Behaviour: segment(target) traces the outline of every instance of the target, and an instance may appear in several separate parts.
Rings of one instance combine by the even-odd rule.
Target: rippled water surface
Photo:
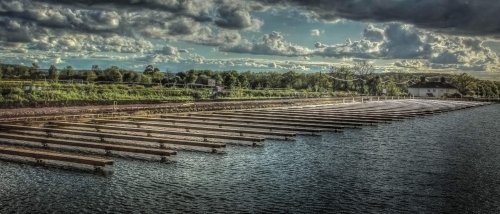
[[[343,133],[325,133],[322,137],[302,136],[295,141],[266,141],[266,146],[261,148],[231,146],[226,155],[180,152],[177,164],[166,164],[118,159],[114,168],[115,174],[107,177],[83,173],[0,162],[0,213],[20,212],[25,213],[64,213],[79,212],[120,213],[132,211],[148,213],[187,212],[205,213],[210,212],[299,212],[399,213],[404,212],[488,213],[500,213],[500,104],[482,107],[364,128],[360,130],[349,130]]]

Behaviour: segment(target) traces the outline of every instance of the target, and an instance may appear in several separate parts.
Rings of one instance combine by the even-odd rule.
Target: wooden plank
[[[213,114],[219,114],[224,115],[228,114],[233,115],[254,116],[258,117],[281,118],[291,119],[305,121],[311,120],[318,121],[323,121],[335,124],[351,126],[360,126],[373,123],[375,123],[378,121],[369,121],[369,122],[361,120],[357,120],[353,118],[347,119],[337,119],[321,117],[312,117],[289,115],[277,113],[273,113],[246,111],[240,111],[236,112],[213,112]],[[195,115],[197,114],[192,114]]]
[[[300,117],[323,119],[333,119],[338,120],[353,121],[353,122],[357,121],[365,123],[388,123],[388,121],[392,121],[397,119],[393,119],[387,120],[388,119],[369,118],[357,117],[355,118],[337,115],[338,116],[329,115],[317,114],[305,113],[307,112],[302,113],[298,113],[283,111],[260,110],[259,110],[255,110],[250,112],[257,112],[263,114],[267,114],[282,115]]]
[[[215,132],[237,133],[241,135],[246,134],[270,135],[274,136],[289,137],[293,137],[297,135],[295,133],[285,132],[273,132],[253,130],[230,129],[226,128],[218,127],[208,127],[198,126],[174,124],[157,123],[147,122],[141,122],[126,120],[117,120],[99,119],[95,119],[91,121],[96,123],[115,124],[119,124],[134,125],[139,128],[145,126],[171,128],[184,129],[187,133],[191,130],[216,131]]]
[[[161,149],[148,148],[136,146],[127,146],[108,144],[88,142],[77,141],[73,140],[68,140],[49,138],[37,137],[22,135],[14,134],[0,133],[0,141],[7,139],[25,141],[36,142],[44,144],[51,144],[67,146],[84,148],[101,149],[107,151],[117,151],[130,153],[134,153],[154,155],[167,156],[176,155],[176,152],[171,150]]]
[[[211,121],[197,120],[192,120],[187,117],[184,119],[178,118],[174,119],[164,118],[159,118],[137,117],[128,117],[127,119],[138,121],[142,121],[157,122],[177,124],[178,123],[194,124],[203,125],[208,125],[220,127],[233,127],[250,128],[268,130],[272,131],[277,130],[287,131],[302,132],[315,133],[324,131],[323,129],[313,128],[307,128],[287,126],[267,125],[257,124],[259,125],[241,123],[237,121],[232,122],[224,121],[220,121],[215,120]]]
[[[338,129],[342,129],[346,127],[344,126],[335,125],[321,124],[301,123],[295,122],[291,122],[269,121],[258,120],[246,119],[235,119],[220,117],[210,117],[210,115],[204,115],[203,117],[191,116],[164,115],[161,115],[162,118],[188,119],[195,120],[209,121],[232,122],[236,122],[252,124],[276,125],[286,126],[303,127],[315,128],[326,129],[336,131],[341,131]]]
[[[283,113],[299,115],[303,114],[304,115],[316,115],[320,114],[324,115],[329,114],[329,116],[336,117],[343,119],[350,119],[353,117],[336,114],[330,113],[327,111],[323,111],[311,109],[307,110],[300,110],[294,109],[290,110],[286,109],[269,109],[265,110],[253,110],[258,112],[275,113]],[[392,117],[388,117],[380,116],[382,117],[366,116],[359,116],[355,118],[357,119],[368,120],[368,121],[372,120],[379,121],[385,121],[400,120],[400,119]]]
[[[37,159],[51,160],[88,165],[102,167],[109,165],[113,165],[113,161],[108,159],[93,158],[89,157],[81,156],[76,155],[44,151],[38,151],[18,148],[14,148],[0,145],[0,154],[4,154],[9,155],[18,156]]]
[[[19,130],[33,131],[44,132],[49,134],[54,133],[77,135],[91,137],[98,137],[102,139],[107,138],[130,140],[149,142],[164,144],[172,144],[177,145],[192,146],[212,148],[223,148],[227,145],[220,143],[206,142],[202,142],[185,140],[169,139],[152,137],[138,136],[127,135],[107,133],[92,132],[86,131],[74,130],[51,128],[35,127],[14,125],[0,124],[0,128],[8,130],[10,129]]]
[[[310,125],[314,124],[319,125],[325,125],[334,127],[351,128],[364,125],[360,123],[347,125],[336,124],[335,122],[325,121],[320,121],[308,119],[292,119],[275,117],[253,116],[249,116],[233,114],[229,112],[224,112],[221,114],[192,114],[190,113],[186,115],[191,116],[203,117],[216,118],[229,118],[236,119],[253,120],[257,120],[261,122],[265,121],[280,122],[290,123],[297,124],[305,124]]]
[[[311,113],[320,114],[336,116],[340,116],[357,117],[369,118],[376,119],[374,118],[390,120],[398,119],[398,120],[402,119],[406,119],[415,117],[416,116],[408,115],[391,115],[377,114],[373,114],[365,113],[367,114],[359,113],[347,113],[337,112],[323,111],[309,110],[306,112]]]
[[[104,125],[90,124],[80,123],[58,122],[50,122],[47,124],[59,126],[70,127],[68,128],[74,127],[93,128],[99,131],[102,130],[112,130],[119,131],[136,132],[140,132],[150,134],[159,134],[176,135],[185,136],[200,137],[205,139],[209,138],[214,139],[220,139],[233,140],[255,142],[260,142],[265,140],[264,138],[258,137],[235,136],[229,135],[225,135],[202,133],[186,132],[182,132],[163,130],[158,130],[138,128],[124,127]]]

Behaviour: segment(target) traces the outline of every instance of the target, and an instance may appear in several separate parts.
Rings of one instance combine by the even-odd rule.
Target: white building
[[[449,96],[457,94],[459,94],[458,89],[451,84],[443,81],[439,82],[421,82],[408,87],[408,91],[410,95],[417,97],[442,97]]]

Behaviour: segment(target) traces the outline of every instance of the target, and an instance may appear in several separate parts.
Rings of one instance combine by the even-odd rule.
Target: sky
[[[60,68],[70,65],[78,69],[90,69],[94,64],[104,68],[114,65],[124,68],[141,71],[149,64],[169,72],[198,69],[253,71],[282,71],[295,70],[301,72],[327,71],[333,66],[351,65],[363,61],[372,63],[378,72],[448,72],[459,73],[466,72],[483,79],[500,79],[500,20],[497,15],[500,10],[500,1],[496,0],[110,0],[0,0],[0,47],[0,63],[26,64],[38,63],[41,68],[46,68],[53,64]]]

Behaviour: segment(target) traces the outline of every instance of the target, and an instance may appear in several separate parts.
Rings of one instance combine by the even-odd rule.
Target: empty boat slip
[[[172,163],[182,161],[183,152],[201,152],[215,155],[226,154],[242,146],[265,146],[267,139],[274,139],[273,143],[291,144],[300,135],[320,135],[325,132],[346,132],[355,129],[422,117],[490,104],[483,102],[408,99],[398,100],[372,99],[378,101],[345,103],[326,103],[319,105],[295,105],[252,108],[233,110],[203,111],[196,109],[192,112],[166,113],[143,113],[139,116],[133,112],[116,114],[102,115],[98,117],[85,116],[55,117],[45,120],[37,118],[36,122],[18,119],[0,123],[0,159],[26,162],[46,166],[77,166],[96,171],[107,171],[115,161],[121,161],[125,158],[135,158],[148,161],[158,161]]]

